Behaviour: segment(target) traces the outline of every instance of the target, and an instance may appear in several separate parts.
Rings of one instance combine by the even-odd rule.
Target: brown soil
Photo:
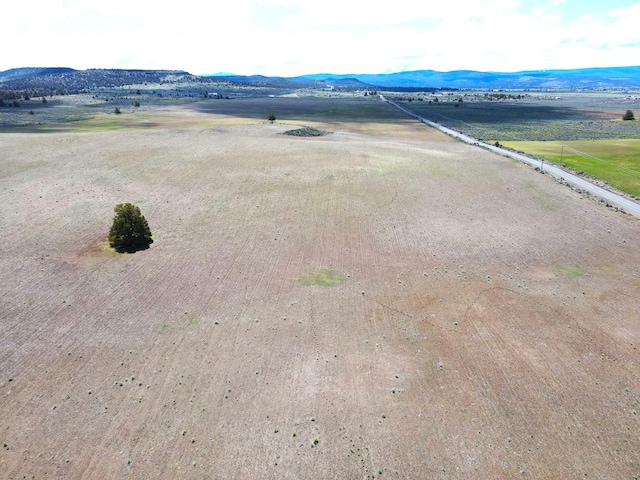
[[[337,133],[316,139],[280,135],[292,126],[255,120],[218,123],[213,109],[176,108],[170,114],[198,120],[198,128],[168,129],[159,119],[154,128],[107,131],[102,133],[0,134],[0,478],[127,478],[138,479],[211,478],[631,478],[640,475],[640,222],[606,209],[514,161],[454,141],[417,123],[360,119],[354,103],[353,119],[301,121]],[[148,220],[155,240],[150,249],[126,256],[110,252],[104,243],[116,203],[136,203]],[[390,107],[379,106],[380,114],[400,118]]]

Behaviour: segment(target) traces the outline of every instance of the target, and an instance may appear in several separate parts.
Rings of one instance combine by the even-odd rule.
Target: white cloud
[[[432,3],[398,0],[381,6],[369,1],[329,0],[311,2],[304,0],[240,0],[220,5],[215,2],[202,3],[198,0],[25,0],[19,3],[11,2],[2,10],[11,21],[4,22],[0,37],[3,53],[0,57],[0,70],[20,66],[52,66],[186,69],[194,73],[209,73],[223,70],[246,74],[293,75],[318,72],[349,73],[370,73],[417,69],[453,70],[463,69],[515,71],[516,70],[638,64],[640,39],[640,1],[599,15],[590,14],[587,7],[577,12],[562,6],[565,0],[548,0],[531,7],[519,0],[452,0]]]

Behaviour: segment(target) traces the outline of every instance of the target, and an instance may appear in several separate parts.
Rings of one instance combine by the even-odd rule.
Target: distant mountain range
[[[243,76],[228,74],[205,75],[197,76],[184,71],[107,69],[76,70],[69,68],[17,68],[0,72],[0,89],[27,89],[64,88],[70,91],[151,83],[193,82],[202,84],[224,82],[253,86],[283,89],[308,88],[332,88],[344,90],[401,90],[464,89],[556,90],[573,89],[597,90],[602,89],[631,89],[640,88],[640,66],[563,70],[545,70],[514,72],[483,72],[467,70],[440,72],[429,70],[410,71],[387,74],[317,74],[292,77]]]
[[[640,87],[640,66],[562,70],[542,70],[514,72],[484,72],[465,70],[446,72],[427,70],[411,71],[386,74],[348,74],[342,75],[328,74],[316,74],[290,78],[224,75],[224,77],[212,76],[214,78],[223,78],[228,81],[245,82],[255,82],[259,77],[261,82],[275,81],[302,84],[309,81],[319,82],[338,87],[350,86],[354,87],[418,89],[440,88],[479,89],[613,89]]]
[[[343,75],[338,77],[329,75],[325,76],[321,75],[316,79],[313,75],[294,77],[271,77],[259,75],[246,76],[229,74],[215,74],[213,75],[204,75],[203,77],[221,81],[244,84],[256,87],[263,86],[282,88],[302,88],[306,87],[315,88],[324,88],[331,86],[336,88],[352,90],[361,89],[373,89],[377,86],[366,83],[350,76]]]

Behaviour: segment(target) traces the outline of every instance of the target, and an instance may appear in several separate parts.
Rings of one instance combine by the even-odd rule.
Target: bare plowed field
[[[280,124],[215,110],[225,102],[173,108],[166,115],[184,119],[189,128],[168,128],[162,117],[149,128],[74,133],[0,134],[0,478],[116,479],[489,478],[591,478],[632,479],[640,475],[640,222],[606,209],[512,160],[455,141],[406,118],[382,102],[353,102],[349,119],[338,100],[324,100],[341,118],[306,117],[299,108],[300,123],[336,132],[325,137],[303,138],[281,135],[296,123],[294,114],[284,115],[294,100],[273,100]],[[155,240],[148,250],[122,256],[104,247],[115,204],[122,202],[138,204],[149,223]]]

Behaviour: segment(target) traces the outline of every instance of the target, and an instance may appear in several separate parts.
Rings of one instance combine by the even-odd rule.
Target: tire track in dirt
[[[21,333],[20,337],[13,336],[15,342],[20,344],[22,348],[34,349],[33,345],[38,345],[43,354],[48,353],[55,344],[75,352],[84,340],[76,338],[79,332],[91,331],[94,343],[98,343],[103,331],[107,330],[107,324],[104,320],[104,312],[108,312],[114,303],[113,298],[110,294],[99,295],[90,299],[90,307],[86,307],[87,301],[79,294],[87,284],[84,278],[70,284],[66,292],[62,293],[52,289],[46,295],[52,299],[47,301],[41,299],[35,310],[24,310],[23,315],[23,320],[14,321],[13,328],[6,334],[8,338],[14,333]],[[90,276],[97,276],[100,264],[91,270]],[[15,350],[3,358],[3,362],[8,362],[13,354],[18,351]],[[95,311],[94,315],[88,316],[84,314],[86,308]],[[10,368],[21,369],[23,365],[19,362]],[[32,330],[25,330],[25,325],[33,325]],[[56,328],[58,323],[63,323],[64,329]],[[60,302],[60,297],[73,300]],[[74,271],[65,269],[70,275]],[[127,284],[123,282],[119,288]],[[76,339],[70,343],[68,339]],[[28,369],[22,373],[28,373]],[[61,306],[52,307],[56,304]]]
[[[309,361],[311,371],[307,375],[317,393],[314,414],[319,420],[317,426],[321,446],[325,443],[334,443],[337,439],[333,435],[341,436],[330,425],[340,425],[345,422],[339,418],[339,414],[333,402],[335,393],[334,376],[338,373],[331,373],[335,363],[329,361],[327,348],[335,348],[342,343],[338,338],[332,337],[340,331],[340,325],[333,328],[329,327],[329,323],[334,320],[322,308],[318,311],[318,301],[330,311],[337,297],[344,295],[345,289],[355,299],[353,282],[355,269],[359,269],[352,253],[361,249],[361,245],[353,245],[354,230],[349,229],[347,235],[345,223],[354,201],[350,189],[354,184],[345,179],[335,171],[325,171],[326,175],[320,180],[309,184],[299,193],[313,233],[302,240],[302,247],[295,263],[295,271],[302,272],[317,268],[337,269],[337,274],[343,276],[348,272],[352,272],[341,285],[333,287],[315,286],[305,286],[306,291],[304,308],[307,326],[306,336],[311,343],[312,357]],[[356,227],[357,235],[361,234],[360,229]],[[342,190],[348,190],[348,194],[343,194]]]
[[[528,432],[539,432],[538,419],[526,406],[530,404],[527,399],[539,399],[536,403],[543,404],[549,401],[547,397],[539,398],[543,394],[536,384],[549,385],[553,390],[557,390],[557,384],[547,384],[551,380],[540,376],[540,371],[532,367],[529,359],[525,359],[523,351],[514,344],[497,324],[490,322],[479,323],[473,319],[472,309],[479,314],[478,305],[481,298],[491,292],[499,292],[518,297],[517,292],[499,287],[492,287],[478,293],[476,299],[470,303],[465,317],[472,325],[476,333],[475,337],[481,339],[484,345],[485,354],[494,359],[493,363],[500,373],[500,382],[493,379],[487,383],[482,381],[485,399],[495,399],[488,403],[494,406],[494,411],[485,413],[485,418],[500,418],[502,413],[495,409],[499,403],[506,403],[510,409],[517,408],[517,418],[526,423]],[[600,432],[585,417],[563,406],[572,403],[567,399],[555,398],[554,417],[567,419],[570,425],[580,426],[578,430],[586,433],[595,450],[599,452],[601,459],[608,463],[608,468],[618,470],[620,475],[624,474],[616,465],[610,463],[598,440]],[[553,353],[554,362],[548,357],[538,355],[538,360],[543,362],[545,371],[554,372],[554,365],[563,365],[564,370],[568,367],[573,380],[567,383],[574,385],[586,385],[591,383],[590,379],[584,371],[561,361],[563,356],[554,348],[547,347],[546,351]],[[522,393],[512,385],[513,376],[506,371],[507,367],[498,367],[512,363],[502,354],[506,352],[513,359],[526,360],[517,362],[518,378],[538,379],[525,385]],[[531,337],[520,336],[519,341],[525,343],[529,352],[536,352],[539,347]],[[583,459],[565,459],[573,472],[582,471]],[[504,395],[495,390],[496,384],[505,386],[511,399],[505,402]],[[550,448],[549,442],[553,439],[544,434],[536,442],[538,448],[545,444]],[[474,369],[467,367],[468,376],[475,376]],[[528,464],[528,468],[537,469],[536,464]],[[562,435],[560,429],[554,433]],[[568,381],[563,375],[563,383]],[[501,358],[495,353],[500,352]]]

